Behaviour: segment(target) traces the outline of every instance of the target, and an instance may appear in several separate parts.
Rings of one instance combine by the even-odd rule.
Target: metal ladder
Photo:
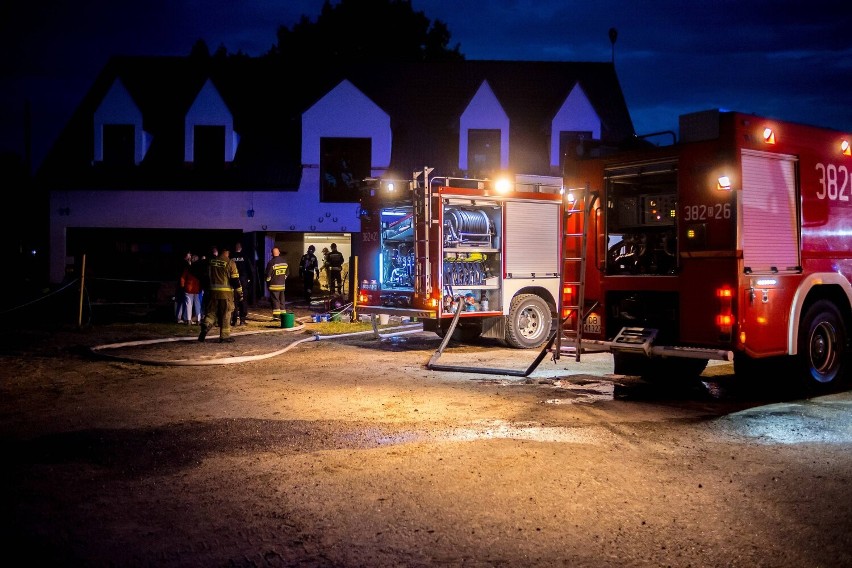
[[[585,305],[585,284],[587,245],[590,220],[594,199],[587,183],[583,189],[570,192],[574,197],[573,203],[569,200],[564,210],[562,242],[561,289],[557,302],[559,323],[551,349],[554,361],[559,359],[561,355],[574,356],[576,361],[580,361],[582,350],[582,341],[583,323],[588,315],[596,306],[592,306],[587,309]],[[566,288],[570,289],[571,293],[566,301]]]

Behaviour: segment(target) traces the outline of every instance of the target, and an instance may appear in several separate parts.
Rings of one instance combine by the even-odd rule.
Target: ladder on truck
[[[579,363],[582,351],[582,336],[585,319],[596,306],[585,307],[585,284],[587,245],[590,220],[595,196],[591,193],[588,184],[583,189],[565,192],[567,201],[562,226],[562,239],[561,288],[557,302],[558,324],[551,349],[554,361],[565,355],[574,357]]]
[[[430,167],[424,167],[422,171],[413,172],[413,212],[414,260],[414,285],[415,295],[419,294],[427,297],[431,295],[433,282],[431,278],[430,238],[431,226],[438,221],[433,219],[431,182],[429,175],[434,169]],[[422,175],[422,182],[418,179]]]

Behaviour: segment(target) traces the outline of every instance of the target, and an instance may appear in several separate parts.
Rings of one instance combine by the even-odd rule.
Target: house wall
[[[342,81],[302,114],[301,169],[300,185],[297,190],[193,191],[164,190],[154,187],[149,190],[54,190],[50,192],[50,282],[58,285],[65,277],[67,265],[77,260],[68,258],[67,237],[69,228],[180,229],[231,230],[265,235],[264,242],[270,243],[284,234],[295,239],[311,233],[352,233],[352,250],[357,253],[357,235],[360,231],[359,206],[357,202],[320,202],[320,140],[325,137],[348,138],[369,138],[371,142],[371,170],[373,176],[383,176],[391,164],[393,141],[390,116],[349,81]],[[501,166],[509,164],[509,118],[485,81],[458,119],[460,169],[466,169],[468,132],[471,128],[501,129]],[[192,124],[226,124],[226,159],[233,157],[238,141],[230,111],[209,80],[186,115],[185,159],[192,159]],[[579,86],[571,94],[553,121],[551,136],[558,141],[558,130],[589,130],[600,136],[600,119]],[[122,87],[104,100],[97,114],[98,125],[114,117],[136,124],[141,134],[141,116],[131,97]],[[553,155],[550,163],[558,163],[558,155]]]
[[[190,229],[229,229],[247,232],[359,232],[358,205],[354,203],[320,203],[318,191],[276,192],[154,191],[147,191],[52,191],[50,198],[50,281],[57,284],[63,280],[67,263],[73,263],[73,259],[68,259],[66,236],[68,227]],[[254,211],[254,217],[247,216],[249,209]]]

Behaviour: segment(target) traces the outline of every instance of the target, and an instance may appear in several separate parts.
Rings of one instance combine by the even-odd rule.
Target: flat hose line
[[[223,365],[248,362],[266,359],[280,355],[305,342],[342,338],[375,333],[371,330],[365,331],[331,335],[323,335],[317,334],[294,342],[281,349],[268,353],[256,355],[199,360],[180,360],[146,359],[114,355],[105,352],[106,350],[127,347],[182,341],[198,341],[196,336],[162,338],[158,339],[134,341],[100,345],[89,348],[90,352],[97,356],[116,361],[163,366],[190,366]],[[397,333],[378,335],[382,338],[422,331],[422,324],[412,325],[388,328],[384,331],[402,330]],[[293,328],[253,331],[232,335],[239,336],[285,331],[292,332],[304,329],[304,323]]]

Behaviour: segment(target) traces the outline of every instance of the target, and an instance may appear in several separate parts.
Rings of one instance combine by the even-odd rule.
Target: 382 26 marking
[[[707,205],[686,205],[684,208],[684,221],[698,221],[718,219],[731,219],[731,207],[729,203],[718,203]]]

